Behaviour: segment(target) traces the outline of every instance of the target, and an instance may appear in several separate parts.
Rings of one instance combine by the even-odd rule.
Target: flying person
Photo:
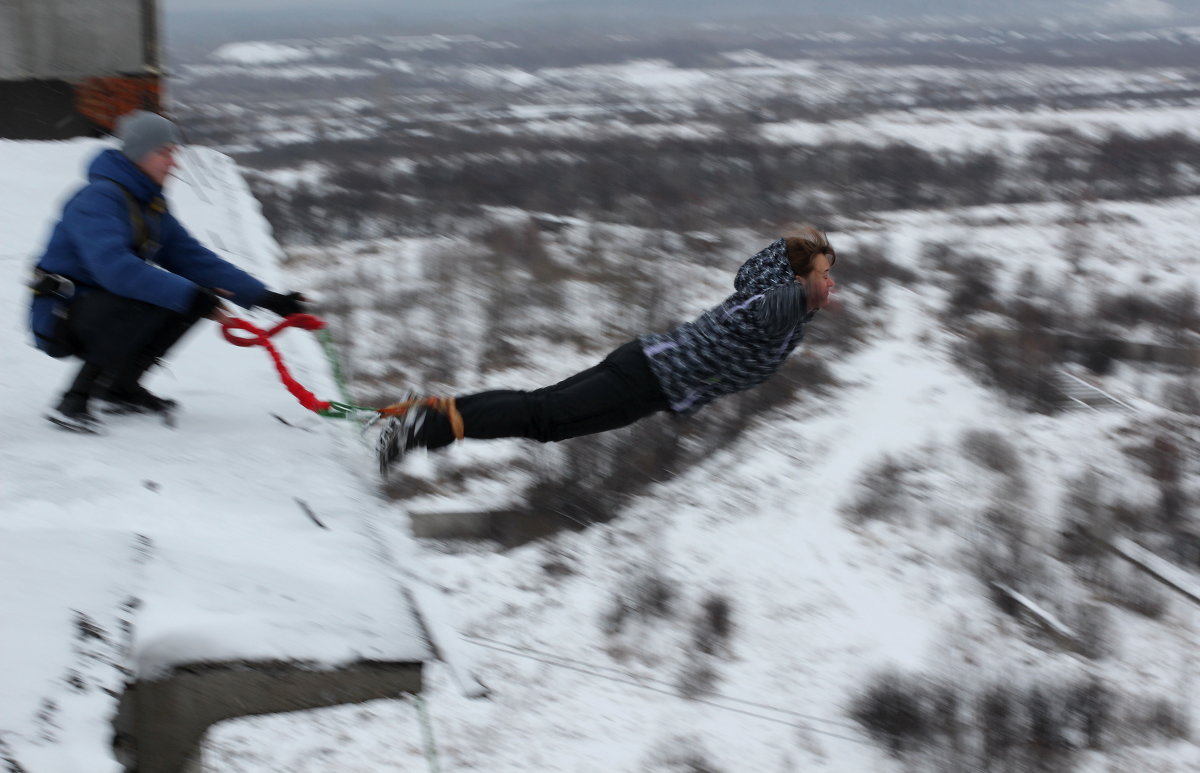
[[[531,391],[493,390],[447,399],[414,399],[404,414],[386,419],[378,439],[377,454],[381,474],[415,448],[440,449],[460,439],[528,438],[546,443],[620,428],[656,412],[690,415],[716,398],[753,387],[771,377],[803,339],[805,326],[821,308],[828,307],[834,283],[830,272],[837,258],[824,233],[808,225],[795,233],[776,240],[744,263],[737,272],[732,295],[694,320],[668,332],[641,335],[612,351],[603,361],[556,384]]]

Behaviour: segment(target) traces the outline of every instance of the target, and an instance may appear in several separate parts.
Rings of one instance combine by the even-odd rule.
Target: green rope
[[[440,769],[432,725],[424,700],[420,694],[414,694],[413,699],[419,718],[422,730],[422,735],[425,748],[425,753],[432,773],[440,773]]]
[[[327,358],[330,363],[332,371],[342,399],[346,403],[350,402],[349,392],[347,382],[336,350],[336,346],[328,327],[324,327],[318,332],[318,336],[323,346]]]
[[[328,401],[328,407],[317,414],[327,418],[351,420],[361,422],[364,430],[381,417],[376,409],[355,404],[350,401],[348,384],[342,369],[335,342],[327,326],[318,330],[318,337],[321,343],[343,401]]]
[[[360,420],[375,416],[379,413],[376,409],[343,402],[329,401],[329,407],[318,412],[322,416],[329,418]]]

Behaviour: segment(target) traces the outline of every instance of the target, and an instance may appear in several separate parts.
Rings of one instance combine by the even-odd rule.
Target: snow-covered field
[[[711,136],[758,134],[777,142],[815,145],[830,141],[909,142],[925,150],[936,144],[928,134],[969,124],[949,150],[1020,149],[1037,136],[1065,131],[1195,132],[1187,116],[1195,106],[1199,75],[1185,53],[1196,46],[1194,31],[1163,26],[1140,29],[1144,49],[1130,49],[1137,36],[1001,29],[906,35],[887,28],[850,34],[812,32],[798,22],[795,29],[663,32],[652,25],[634,34],[609,38],[609,59],[573,61],[544,40],[508,40],[503,34],[408,37],[370,35],[287,41],[245,41],[223,45],[202,59],[180,62],[174,73],[186,112],[198,122],[242,124],[242,145],[230,145],[230,152],[302,144],[314,134],[349,139],[411,123],[488,124],[488,130],[561,136]],[[695,34],[700,62],[677,60],[688,51],[679,42]],[[802,107],[800,119],[773,115],[780,106]],[[660,57],[651,54],[656,43],[666,48]],[[1153,55],[1166,52],[1165,64],[1156,64]]]

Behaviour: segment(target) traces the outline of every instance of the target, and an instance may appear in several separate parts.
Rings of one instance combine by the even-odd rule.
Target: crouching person
[[[30,323],[37,347],[53,357],[78,357],[82,362],[68,387],[46,418],[68,430],[96,433],[102,428],[92,402],[109,413],[170,412],[176,401],[150,393],[141,383],[142,378],[200,318],[224,319],[223,298],[246,308],[260,306],[282,316],[303,311],[303,295],[273,293],[260,281],[203,246],[169,212],[163,198],[163,183],[176,165],[174,154],[181,138],[176,125],[158,114],[139,111],[123,116],[116,127],[121,149],[105,149],[89,164],[87,184],[68,201],[34,270]]]

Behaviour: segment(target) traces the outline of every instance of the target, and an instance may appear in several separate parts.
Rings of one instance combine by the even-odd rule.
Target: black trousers
[[[465,437],[480,439],[519,437],[546,442],[557,441],[623,427],[651,414],[668,408],[668,403],[647,363],[639,342],[635,340],[620,346],[598,364],[551,386],[532,391],[493,390],[456,398],[456,405],[463,418]],[[454,439],[449,420],[440,413],[430,413],[417,436],[418,443],[431,449],[449,445]]]
[[[198,316],[178,313],[172,310],[94,288],[72,302],[67,321],[68,333],[80,357],[98,373],[114,384],[132,385],[159,358],[163,356],[197,322]]]

